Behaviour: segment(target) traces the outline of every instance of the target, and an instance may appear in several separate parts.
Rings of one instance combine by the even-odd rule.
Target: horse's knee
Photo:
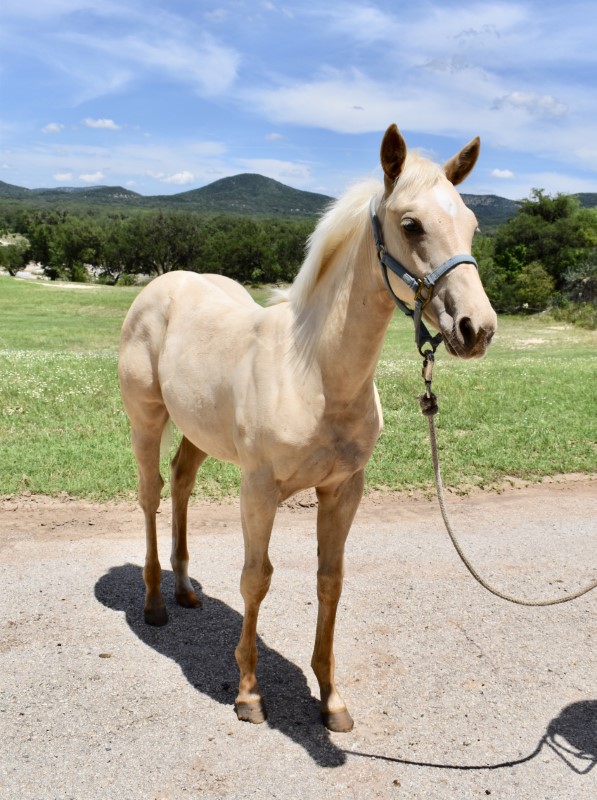
[[[258,565],[246,564],[243,568],[241,576],[241,593],[245,601],[259,603],[263,600],[267,593],[271,583],[271,579],[274,569],[268,558]]]
[[[319,602],[329,605],[337,604],[341,596],[343,583],[343,577],[341,573],[327,573],[319,571],[317,577],[317,594]]]

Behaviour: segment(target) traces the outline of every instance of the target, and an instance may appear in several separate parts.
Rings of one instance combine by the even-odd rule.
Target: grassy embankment
[[[137,474],[130,449],[127,420],[120,401],[116,377],[116,354],[120,325],[137,289],[95,286],[81,288],[0,278],[0,495],[27,491],[51,495],[66,494],[102,500],[134,495]],[[597,334],[543,318],[500,318],[499,334],[484,361],[459,362],[439,351],[433,385],[439,396],[441,414],[436,418],[445,484],[455,488],[498,485],[509,477],[532,480],[557,473],[596,472],[597,416],[595,412]],[[388,334],[377,375],[387,425],[367,470],[369,488],[406,489],[431,487],[433,480],[426,425],[415,398],[422,390],[419,358],[413,346],[411,322],[396,314]],[[197,493],[218,498],[238,491],[237,468],[209,459],[199,473]],[[162,472],[167,479],[166,460]]]

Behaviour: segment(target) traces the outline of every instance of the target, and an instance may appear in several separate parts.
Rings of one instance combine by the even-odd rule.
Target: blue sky
[[[3,0],[0,33],[0,180],[31,188],[47,186],[123,185],[143,194],[168,194],[196,188],[226,176],[253,171],[302,189],[336,196],[357,179],[379,174],[378,155],[381,135],[390,122],[397,122],[410,146],[442,163],[475,135],[481,135],[482,155],[475,171],[462,188],[464,192],[522,198],[535,186],[554,192],[597,191],[597,7],[593,0],[527,0],[523,2],[462,2],[443,0],[348,2],[205,0]]]

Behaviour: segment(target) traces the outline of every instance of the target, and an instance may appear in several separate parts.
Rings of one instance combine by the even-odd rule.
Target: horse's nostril
[[[471,320],[467,317],[464,317],[459,321],[458,326],[462,339],[463,343],[467,349],[472,349],[476,342],[476,332]]]

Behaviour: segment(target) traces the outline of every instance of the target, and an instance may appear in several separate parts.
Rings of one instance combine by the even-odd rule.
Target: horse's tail
[[[168,418],[162,433],[160,445],[160,457],[162,458],[168,455],[174,441],[174,426],[170,418]]]

